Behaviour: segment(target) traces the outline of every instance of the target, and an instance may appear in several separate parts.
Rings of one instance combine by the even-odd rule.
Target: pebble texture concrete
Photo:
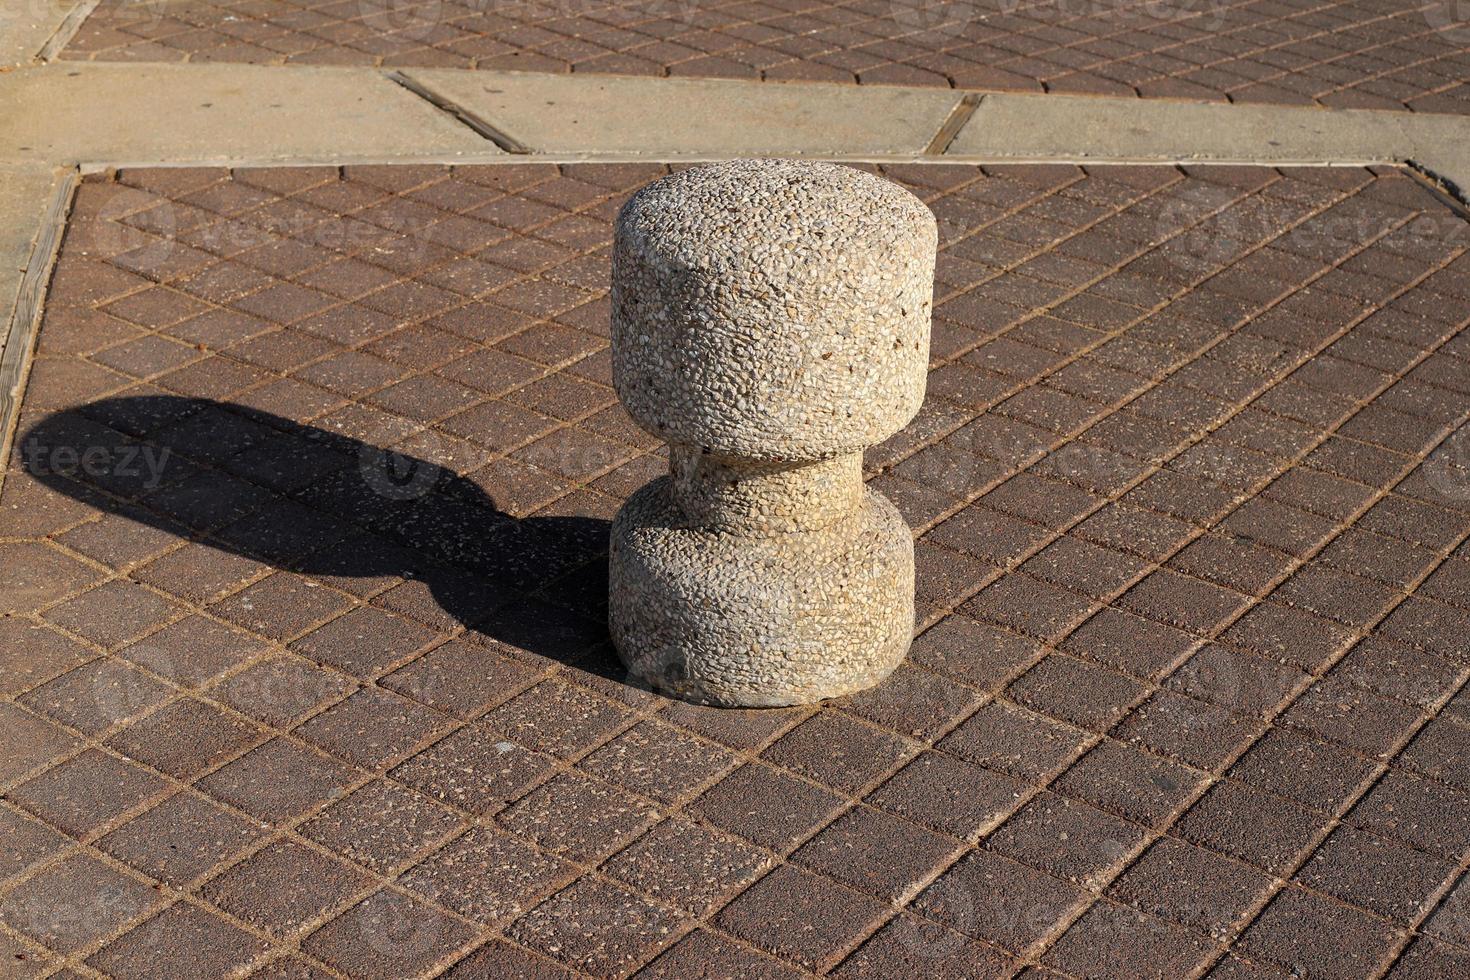
[[[885,84],[1158,97],[1463,113],[1470,110],[1470,14],[1453,0],[1282,0],[1278,2],[1207,0],[1127,0],[1093,4],[1034,0],[788,0],[772,3],[684,0],[582,0],[570,4],[525,0],[489,5],[468,0],[277,0],[264,4],[230,0],[104,0],[62,55],[73,59],[375,65]]]
[[[940,236],[926,405],[904,431],[866,453],[865,475],[915,530],[917,638],[905,662],[876,689],[814,706],[749,711],[698,707],[625,684],[605,626],[607,520],[668,461],[616,402],[608,349],[611,222],[628,195],[666,167],[507,165],[137,170],[89,177],[80,186],[48,300],[0,517],[0,948],[10,975],[304,977],[764,977],[1463,976],[1470,949],[1470,647],[1469,263],[1465,222],[1396,169],[896,166],[881,169],[937,214]]]
[[[862,485],[862,451],[898,432],[920,410],[927,371],[937,229],[934,216],[913,194],[881,178],[832,164],[776,160],[739,160],[685,170],[637,191],[618,216],[612,259],[612,370],[614,387],[635,422],[670,445],[670,474],[636,492],[611,526],[610,622],[613,641],[633,678],[692,701],[732,707],[769,707],[808,703],[865,690],[892,672],[909,646],[914,616],[912,535],[891,503]]]

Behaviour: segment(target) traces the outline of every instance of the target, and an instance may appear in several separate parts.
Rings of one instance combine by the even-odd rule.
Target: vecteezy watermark
[[[1470,884],[1463,879],[1424,926],[1422,931],[1429,935],[1442,938],[1462,945],[1470,942],[1470,897]]]
[[[622,17],[641,17],[649,20],[678,21],[687,25],[692,22],[698,10],[697,0],[640,0],[614,4],[606,0],[550,0],[550,5],[559,17],[574,18],[607,12],[613,6]],[[477,9],[489,7],[494,0],[476,0]]]
[[[1358,244],[1379,238],[1384,246],[1391,248],[1412,247],[1426,243],[1435,243],[1447,247],[1470,248],[1470,223],[1447,211],[1443,214],[1422,214],[1394,228],[1391,219],[1375,219],[1366,215],[1351,218],[1329,215],[1321,222],[1316,221],[1294,228],[1290,234],[1292,240],[1303,240],[1303,236],[1331,237],[1334,241]]]
[[[1190,20],[1196,28],[1213,31],[1222,25],[1229,0],[1147,0],[1141,3],[1136,0],[999,0],[999,11],[1007,17],[1021,11],[1033,19],[1045,19],[1050,14],[1057,22],[1084,19],[1094,22],[1104,20],[1136,25],[1169,23]]]
[[[901,26],[912,32],[942,37],[951,37],[959,34],[976,19],[977,13],[975,4],[969,0],[890,0],[889,7],[892,19]]]
[[[0,5],[0,26],[19,23],[56,25],[79,6],[69,0],[5,0]],[[106,12],[112,21],[130,28],[151,28],[163,19],[166,4],[178,0],[114,0]]]
[[[620,680],[627,687],[661,696],[678,697],[688,677],[687,659],[683,650],[672,644],[640,652],[638,672],[628,669],[625,660]]]
[[[130,718],[158,703],[160,685],[145,674],[134,670],[110,670],[104,669],[93,675],[92,694],[100,716],[114,723]],[[178,667],[172,653],[146,644],[139,644],[127,648],[123,656],[161,675],[171,677],[177,673]]]
[[[176,210],[171,203],[145,191],[123,186],[116,189],[98,210],[92,225],[91,246],[101,257],[110,258],[126,255],[128,267],[145,274],[162,266],[172,254],[178,226]],[[146,214],[147,231],[136,226]]]
[[[1456,44],[1470,44],[1470,0],[1440,0],[1422,11],[1425,20],[1442,40]]]
[[[1435,491],[1452,501],[1462,501],[1470,499],[1470,423],[1462,422],[1460,427],[1429,455],[1428,459],[1422,464],[1426,481]]]
[[[358,471],[364,482],[375,494],[388,500],[400,502],[418,500],[428,495],[445,479],[447,471],[437,464],[390,449],[389,450],[364,443],[358,453]]]
[[[1321,256],[1336,254],[1343,255],[1375,242],[1389,249],[1418,249],[1429,243],[1446,250],[1470,247],[1470,223],[1449,212],[1442,215],[1424,214],[1413,217],[1375,215],[1358,211],[1327,211],[1285,228],[1269,209],[1242,201],[1243,193],[1212,184],[1189,186],[1166,201],[1156,217],[1155,239],[1160,253],[1188,271],[1204,275],[1218,270],[1242,253],[1264,243]]]
[[[1201,275],[1218,269],[1256,229],[1246,228],[1244,216],[1229,207],[1240,194],[1212,184],[1197,184],[1185,188],[1166,201],[1156,220],[1155,240],[1162,242],[1161,252],[1186,271]]]
[[[194,232],[189,244],[219,255],[231,255],[287,238],[315,249],[346,255],[374,252],[381,256],[391,253],[397,268],[411,268],[424,261],[434,243],[433,224],[418,218],[385,217],[371,222],[349,215],[320,219],[308,209],[256,218],[248,212],[231,221],[217,222]]]
[[[1081,486],[1097,490],[1106,490],[1119,487],[1140,473],[1141,465],[1138,461],[1092,444],[1081,442],[1074,442],[1047,453],[1034,467],[1035,471]]]
[[[1044,934],[1066,909],[1066,899],[1039,899],[1006,889],[998,882],[992,887],[977,887],[953,876],[945,876],[920,897],[920,909],[926,917],[942,922],[960,933],[971,934],[982,925],[990,935],[1035,936]],[[926,931],[907,943],[916,953],[922,949],[924,940],[934,936]],[[931,955],[943,955],[947,940],[939,939],[940,944]]]
[[[344,255],[358,255],[402,271],[423,265],[436,250],[449,255],[451,246],[437,242],[434,223],[414,215],[376,214],[366,217],[331,214],[310,206],[276,207],[282,202],[271,200],[227,219],[184,225],[180,215],[187,213],[166,198],[130,186],[115,186],[87,224],[89,234],[83,244],[89,254],[160,282],[177,274],[167,265],[181,240],[191,248],[230,258],[286,239],[318,250]]]
[[[33,476],[61,475],[74,478],[81,474],[95,481],[116,477],[130,480],[140,480],[139,486],[146,491],[158,487],[172,453],[171,446],[128,445],[113,446],[95,445],[81,447],[70,445],[46,445],[35,435],[26,440],[21,449],[24,469]]]
[[[404,41],[422,41],[440,26],[444,18],[444,12],[441,0],[358,0],[359,15],[363,24],[374,30]]]
[[[129,26],[135,28],[144,26],[149,27],[157,26],[163,19],[170,3],[177,5],[177,0],[121,0],[120,8],[130,15]]]
[[[1181,730],[1218,723],[1219,707],[1249,713],[1247,693],[1248,680],[1235,657],[1197,654],[1176,672],[1170,686],[1176,689],[1158,703],[1158,711]]]
[[[422,914],[423,907],[395,893],[383,891],[370,897],[345,915],[355,921],[361,941],[386,957],[391,961],[397,959],[406,961],[419,958],[425,951],[438,949],[444,922],[449,921],[438,914]]]
[[[28,892],[23,888],[7,898],[9,923],[18,926],[22,931],[51,945],[69,946],[77,937],[97,928],[99,924],[120,924],[141,915],[151,904],[151,893],[137,888],[110,883],[78,890],[64,901],[57,901],[46,888]],[[63,860],[62,865],[80,870],[90,859],[80,855],[74,855]],[[11,955],[6,953],[5,962],[11,962]]]
[[[898,941],[916,958],[926,960],[950,959],[960,953],[966,942],[965,938],[957,931],[926,920],[920,917],[901,916],[895,920]],[[946,910],[952,921],[959,920],[967,928],[974,926],[975,912],[974,903],[970,896],[957,887],[951,887],[945,897],[947,904]]]

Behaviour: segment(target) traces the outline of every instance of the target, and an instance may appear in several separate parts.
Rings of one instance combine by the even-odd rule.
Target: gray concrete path
[[[6,119],[0,166],[239,164],[243,163],[494,160],[506,151],[543,160],[703,159],[760,154],[872,160],[1168,162],[1347,164],[1415,161],[1458,183],[1470,184],[1470,118],[1435,114],[1159,101],[1091,96],[1027,95],[812,83],[775,85],[729,80],[695,80],[424,69],[396,73],[374,69],[221,65],[57,64],[27,67],[0,74],[0,107]]]
[[[47,268],[58,243],[61,196],[70,189],[74,172],[66,168],[43,166],[0,166],[0,308],[4,314],[0,321],[0,447],[8,447],[14,406],[26,372],[30,332],[38,317]]]

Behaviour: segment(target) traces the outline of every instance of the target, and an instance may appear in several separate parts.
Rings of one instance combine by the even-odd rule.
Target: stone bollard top
[[[612,284],[613,380],[620,398],[637,423],[654,435],[719,456],[772,461],[817,460],[855,452],[889,437],[910,420],[922,402],[926,380],[937,229],[934,216],[922,202],[898,185],[850,167],[791,160],[739,160],[684,170],[645,186],[624,205],[616,222]]]

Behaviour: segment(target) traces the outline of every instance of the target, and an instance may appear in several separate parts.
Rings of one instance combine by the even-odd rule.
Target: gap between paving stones
[[[1238,402],[1230,414],[1214,423],[1165,459],[1154,464],[1112,494],[1094,510],[1090,510],[1073,520],[1068,527],[1043,537],[1009,562],[1006,569],[998,571],[971,592],[941,611],[931,615],[931,622],[937,622],[958,610],[970,596],[977,595],[992,582],[1019,569],[1028,559],[1039,554],[1049,545],[1063,537],[1067,530],[1080,524],[1109,501],[1118,498],[1153,474],[1164,470],[1169,461],[1181,455],[1209,433],[1221,427],[1247,408],[1276,383],[1296,370],[1299,365],[1283,369],[1270,383],[1251,396]],[[1306,555],[1292,562],[1260,591],[1267,596],[1298,569],[1306,566],[1312,558],[1353,525],[1357,519],[1412,473],[1418,464],[1417,459],[1410,463],[1343,522],[1332,536],[1320,542]],[[1308,861],[1318,845],[1332,833],[1357,801],[1365,796],[1389,770],[1387,762],[1376,764],[1374,773],[1360,785],[1357,792],[1341,805],[1313,843],[1291,869],[1276,877],[1277,881],[1261,905],[1266,905],[1287,884],[1289,879]],[[1310,676],[1318,680],[1344,658],[1357,642],[1371,634],[1373,627],[1386,619],[1409,594],[1441,565],[1470,535],[1461,534],[1454,541],[1438,550],[1436,559],[1407,586],[1404,594],[1370,623],[1354,631],[1355,641],[1344,645],[1341,651]],[[1350,412],[1322,430],[1314,441],[1300,450],[1292,460],[1297,464],[1385,390],[1391,382],[1360,401]],[[1392,962],[1414,938],[1416,928],[1430,917],[1451,890],[1450,886],[1458,878],[1451,878],[1411,925],[1387,962]],[[1022,959],[1026,962],[1039,965],[1042,957],[1056,939],[1085,914],[1087,908],[1082,908],[1054,930]],[[1455,695],[1465,684],[1463,677],[1413,728],[1400,738],[1390,755],[1400,751]],[[1192,796],[1177,807],[1172,817],[1151,832],[1163,835],[1200,798],[1220,780],[1213,779],[1204,781]],[[1129,708],[1135,709],[1163,687],[1165,683],[1190,657],[1186,654],[1149,684]],[[1218,637],[1263,601],[1259,596],[1211,629],[1209,636],[1200,641],[1205,644]],[[1106,891],[1107,885],[1121,877],[1147,850],[1150,842],[1145,841],[1123,862],[1116,867],[1105,883],[1097,885],[1099,893]],[[920,532],[941,523],[952,513],[957,513],[998,485],[1000,481],[981,487],[971,500],[922,525],[916,524],[915,529]],[[1274,722],[1311,687],[1304,684],[1270,712],[1270,721]],[[1166,567],[1168,561],[1205,533],[1201,531],[1176,544],[1168,554],[1151,563],[1151,567]],[[1221,763],[1217,771],[1225,773],[1258,742],[1258,737],[1241,746]],[[1313,351],[1313,357],[1321,353],[1352,330],[1351,324],[1319,343]],[[1246,502],[1253,499],[1261,487],[1255,487],[1253,492],[1247,494],[1224,513],[1213,518],[1216,526]],[[1148,574],[1141,574],[1118,588],[1104,602],[1112,602]],[[1456,430],[1450,425],[1440,432],[1433,446],[1424,451],[1427,456]],[[1078,752],[1079,757],[1101,741],[1102,736],[1087,739]],[[1067,434],[1062,442],[1073,441],[1091,425]],[[1136,394],[1113,406],[1114,413],[1140,396]],[[1210,968],[1220,962],[1225,953],[1223,949],[1205,967]],[[1054,781],[1055,777],[1039,784],[1038,792],[1048,790]],[[1064,636],[1052,641],[1051,646],[1058,649],[1064,641]],[[1358,251],[1365,251],[1372,243],[1367,240]],[[1390,233],[1386,227],[1374,240]],[[1309,216],[1300,219],[1296,224],[1303,224],[1310,220]],[[1206,350],[1225,339],[1217,338]],[[1165,376],[1178,370],[1177,366],[1165,372]],[[1400,291],[1406,292],[1413,287],[1411,283]],[[1425,350],[1420,360],[1433,352]]]
[[[1454,543],[1448,546],[1450,548],[1454,547]],[[1360,408],[1363,407],[1363,404],[1360,404],[1361,405],[1356,407]],[[1332,426],[1332,429],[1336,429],[1336,426]],[[1059,926],[1057,932],[1060,932],[1060,928]],[[1339,420],[1339,425],[1341,425],[1341,420]]]

